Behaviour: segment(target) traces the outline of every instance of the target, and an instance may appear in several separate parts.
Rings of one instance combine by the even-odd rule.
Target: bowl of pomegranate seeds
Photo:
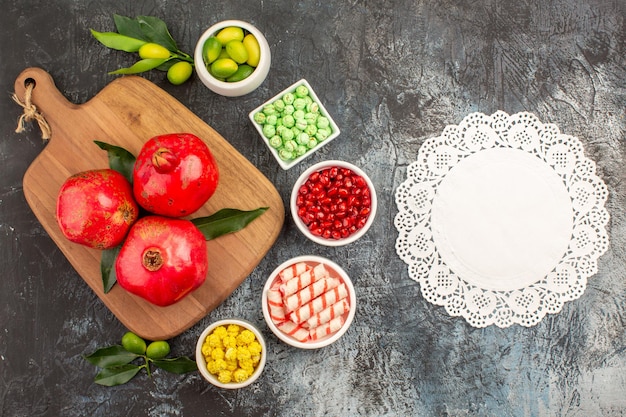
[[[293,258],[279,265],[268,278],[262,293],[262,308],[264,317],[269,328],[280,340],[292,346],[304,349],[317,349],[332,344],[344,335],[354,319],[356,307],[355,289],[348,275],[340,266],[328,259],[312,255],[306,255]]]
[[[375,189],[370,179],[361,169],[347,162],[335,160],[330,160],[315,164],[303,172],[296,182],[292,191],[290,205],[292,217],[296,225],[303,234],[316,243],[327,246],[341,246],[354,242],[365,234],[373,222],[376,213],[377,201]]]

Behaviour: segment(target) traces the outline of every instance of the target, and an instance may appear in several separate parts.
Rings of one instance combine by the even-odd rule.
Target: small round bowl
[[[287,344],[302,349],[318,349],[329,345],[333,343],[343,336],[350,326],[354,318],[356,310],[356,296],[353,284],[346,272],[337,264],[323,257],[311,255],[305,255],[293,258],[283,263],[275,269],[269,277],[264,287],[262,295],[262,310],[266,323],[272,332],[281,340]],[[328,271],[331,278],[337,278],[345,285],[347,292],[347,297],[344,298],[348,301],[349,310],[342,315],[344,321],[342,326],[336,332],[318,339],[309,341],[300,341],[279,329],[272,317],[268,296],[268,291],[274,288],[281,280],[279,273],[289,267],[299,263],[305,263],[312,267],[317,265],[323,263]]]
[[[374,220],[377,208],[377,198],[375,189],[373,184],[369,177],[359,168],[354,165],[344,161],[334,160],[328,160],[313,165],[303,172],[296,181],[292,190],[290,202],[290,207],[293,220],[300,231],[309,239],[319,244],[326,246],[341,246],[349,244],[359,239],[368,231]],[[336,239],[314,235],[298,215],[297,199],[300,188],[314,172],[318,172],[331,167],[347,168],[356,174],[362,177],[366,182],[370,192],[371,203],[369,216],[364,226],[352,234],[344,238]]]
[[[199,337],[196,347],[196,360],[200,374],[210,383],[218,387],[226,389],[236,389],[245,387],[257,380],[263,371],[266,361],[267,356],[266,349],[266,343],[260,331],[253,325],[245,320],[237,319],[225,319],[213,323],[206,328]],[[261,354],[261,358],[252,375],[244,381],[239,383],[235,382],[223,383],[218,380],[217,376],[210,373],[207,368],[207,363],[202,352],[202,347],[205,340],[218,326],[228,327],[231,324],[235,324],[253,332],[257,340],[261,345],[262,349]]]
[[[253,91],[263,83],[267,76],[270,68],[271,56],[269,45],[264,35],[254,26],[247,22],[236,20],[226,20],[215,24],[205,31],[198,41],[195,48],[194,55],[195,66],[198,76],[204,85],[214,92],[221,95],[229,97],[235,97],[244,95]],[[202,52],[204,44],[208,38],[214,35],[222,29],[231,26],[239,27],[253,34],[259,43],[260,49],[260,60],[258,65],[251,75],[243,80],[236,82],[227,82],[221,81],[213,77],[209,72],[204,61]]]

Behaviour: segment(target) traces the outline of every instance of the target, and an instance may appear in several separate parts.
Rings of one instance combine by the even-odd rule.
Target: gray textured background
[[[626,3],[622,0],[483,1],[433,0],[310,1],[299,4],[290,0],[162,1],[3,0],[0,16],[0,92],[0,173],[0,416],[615,416],[626,415],[626,218],[626,119]],[[278,241],[246,281],[220,306],[188,331],[170,341],[175,355],[191,355],[198,335],[206,325],[222,317],[241,317],[260,325],[268,340],[268,364],[260,381],[240,391],[221,391],[205,383],[198,374],[178,376],[157,371],[152,380],[142,376],[121,387],[107,388],[92,384],[96,369],[80,357],[101,346],[117,343],[125,329],[82,281],[36,220],[23,196],[22,178],[30,162],[46,147],[34,125],[21,136],[13,132],[20,109],[10,99],[15,78],[25,67],[38,66],[50,72],[65,97],[78,104],[89,100],[114,78],[106,72],[133,62],[129,55],[104,48],[91,37],[88,29],[114,30],[112,15],[154,15],[164,19],[181,48],[190,53],[203,30],[219,20],[234,18],[250,21],[265,32],[274,58],[268,80],[253,94],[233,99],[215,96],[196,79],[176,88],[168,84],[161,73],[146,74],[224,136],[275,184],[286,204],[294,179],[311,163],[331,158],[350,160],[371,175],[379,195],[379,211],[375,224],[362,241],[344,248],[323,248],[303,239],[288,216]],[[544,122],[556,123],[564,133],[579,137],[608,187],[609,232],[611,244],[582,297],[530,329],[521,327],[476,329],[425,301],[395,252],[394,192],[425,138],[438,135],[447,124],[457,124],[470,112],[490,113],[532,111]],[[280,342],[264,326],[259,297],[267,275],[284,260],[307,252],[328,257],[344,266],[357,286],[358,308],[353,326],[340,341],[320,351],[299,351]],[[342,136],[298,167],[283,172],[257,137],[246,115],[252,109],[301,77],[309,81],[342,130]]]

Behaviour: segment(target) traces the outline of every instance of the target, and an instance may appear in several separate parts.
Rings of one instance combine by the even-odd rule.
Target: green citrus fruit
[[[158,44],[154,43],[146,43],[140,47],[139,52],[138,50],[139,56],[143,59],[164,59],[170,57],[170,53],[168,49]]]
[[[220,55],[222,51],[222,44],[218,41],[216,37],[209,37],[206,41],[203,46],[203,57],[206,62],[206,64],[210,64],[217,59]]]
[[[143,339],[132,332],[129,331],[123,335],[121,342],[123,347],[128,351],[139,355],[143,355],[146,351],[146,343]]]
[[[210,73],[215,76],[219,78],[226,78],[231,76],[237,71],[238,67],[237,63],[233,60],[229,58],[220,58],[213,62],[210,67]]]
[[[179,61],[170,67],[167,72],[167,77],[170,82],[174,85],[179,85],[183,83],[189,79],[193,71],[193,67],[189,62],[183,61]]]
[[[170,352],[170,347],[167,341],[154,341],[148,345],[146,352],[147,356],[152,359],[161,359],[166,357]]]
[[[238,27],[230,26],[232,27],[227,27],[221,30],[216,36],[222,45],[226,45],[229,42],[233,40],[243,41],[244,37],[244,33],[242,28]]]

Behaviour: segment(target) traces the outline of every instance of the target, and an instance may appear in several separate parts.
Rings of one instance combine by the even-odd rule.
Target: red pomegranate
[[[161,216],[149,215],[138,220],[131,229],[116,260],[115,268],[118,284],[126,290],[158,306],[167,306],[175,303],[200,286],[205,281],[208,268],[207,246],[204,236],[191,221],[183,219],[174,219]]]
[[[178,133],[157,136],[147,141],[142,148],[135,163],[133,174],[133,190],[136,201],[146,210],[155,214],[171,217],[182,217],[190,215],[203,206],[216,190],[219,179],[218,167],[208,146],[197,136],[187,133]]]
[[[56,215],[57,221],[62,232],[70,241],[97,249],[110,249],[121,243],[138,216],[139,208],[134,199],[132,189],[130,184],[123,175],[111,169],[102,169],[82,172],[69,177],[62,185],[57,198]]]

